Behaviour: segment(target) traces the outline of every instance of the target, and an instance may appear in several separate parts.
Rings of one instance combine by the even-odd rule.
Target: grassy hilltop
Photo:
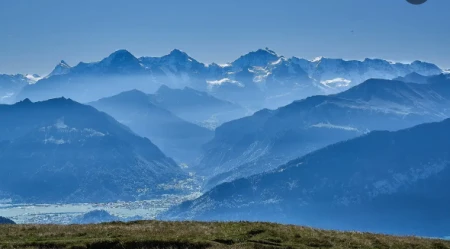
[[[397,249],[409,248],[422,249],[450,249],[450,241],[446,241],[408,237],[399,237],[365,233],[328,231],[303,227],[265,223],[237,222],[224,223],[216,222],[172,222],[150,221],[141,221],[126,223],[108,223],[93,225],[0,225],[0,248],[80,248],[104,249],[115,248],[119,249],[138,248],[184,248],[202,249],[207,248],[277,248],[314,248],[353,249],[360,248]]]

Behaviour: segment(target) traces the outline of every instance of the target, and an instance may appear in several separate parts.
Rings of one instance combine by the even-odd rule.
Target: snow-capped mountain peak
[[[194,64],[200,66],[204,66],[204,65],[188,55],[187,53],[178,49],[173,49],[168,55],[161,57],[161,62],[163,63],[167,63],[186,64]]]
[[[77,69],[83,70],[86,68],[90,68],[95,71],[101,72],[122,73],[127,74],[133,72],[141,72],[145,70],[144,66],[141,63],[135,56],[125,49],[121,49],[116,51],[111,54],[106,58],[97,63],[91,64],[93,63],[87,64],[81,64],[77,65]]]
[[[58,65],[63,67],[70,68],[69,64],[63,60],[62,59]]]
[[[173,49],[169,54],[168,56],[171,56],[180,58],[184,58],[189,57],[188,54],[178,49]]]
[[[310,61],[313,62],[318,62],[322,60],[323,59],[325,58],[321,56],[320,56],[318,57],[317,57]]]
[[[256,66],[259,67],[264,67],[271,63],[276,62],[280,57],[274,51],[269,49],[270,48],[267,48],[263,49],[259,49],[246,54],[240,57],[232,63],[233,66],[237,68],[241,68],[252,67]]]
[[[135,61],[134,62],[138,61],[136,57],[135,57],[128,51],[124,49],[122,49],[114,52],[106,58],[99,63],[106,64],[122,63],[131,62]]]
[[[156,71],[161,71],[165,74],[172,75],[170,76],[178,75],[184,73],[188,74],[193,72],[197,73],[207,67],[188,55],[188,54],[178,49],[174,49],[168,54],[161,57],[143,57],[139,58],[139,61],[148,68],[151,68]]]
[[[218,97],[227,98],[242,105],[255,105],[254,109],[261,108],[263,98],[266,106],[270,102],[271,108],[289,103],[294,100],[312,95],[337,93],[359,84],[370,78],[391,79],[404,76],[413,72],[426,76],[439,74],[444,72],[433,64],[417,61],[410,63],[398,63],[380,59],[346,60],[339,58],[320,57],[310,60],[293,57],[287,58],[278,54],[269,48],[261,48],[243,55],[231,63],[223,65],[213,63],[206,65],[196,60],[180,49],[174,49],[164,56],[156,57],[143,57],[137,58],[128,51],[123,49],[116,51],[100,61],[88,63],[81,63],[74,67],[70,67],[66,62],[61,61],[47,78],[53,78],[48,81],[39,81],[36,87],[27,87],[21,93],[21,98],[28,97],[30,92],[39,92],[40,97],[44,88],[52,89],[44,99],[55,97],[54,88],[49,85],[63,81],[76,89],[79,84],[73,84],[74,80],[80,81],[79,88],[86,88],[82,85],[89,81],[88,88],[95,88],[90,77],[96,76],[97,86],[108,77],[139,75],[139,81],[131,84],[129,79],[118,80],[117,87],[124,91],[134,88],[147,92],[156,90],[157,86],[164,84],[176,88],[182,88],[188,86],[198,90],[208,91]],[[75,91],[64,88],[57,96],[72,96],[84,100],[84,95],[79,94]],[[259,100],[247,100],[247,94],[259,94]],[[96,98],[105,97],[100,93],[96,93]],[[65,77],[50,77],[56,75],[64,75]],[[7,90],[5,96],[13,91]],[[156,84],[147,84],[153,80]],[[87,101],[93,101],[90,96]]]
[[[263,49],[259,49],[255,52],[260,53],[267,53],[271,54],[275,56],[278,56],[277,53],[267,47]]]
[[[57,75],[61,75],[66,74],[70,72],[71,66],[63,60],[61,60],[60,63],[57,64],[53,70],[47,77],[47,78],[51,76]]]

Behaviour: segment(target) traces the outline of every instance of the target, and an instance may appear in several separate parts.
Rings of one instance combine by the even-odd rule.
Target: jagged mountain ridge
[[[63,60],[61,60],[59,64],[57,64],[50,74],[47,77],[47,78],[53,76],[66,74],[70,72],[71,66],[69,66],[69,64]]]
[[[443,71],[434,64],[417,61],[410,64],[394,63],[379,59],[367,59],[363,61],[347,61],[340,59],[334,59],[322,58],[310,61],[294,57],[288,58],[278,55],[273,51],[267,48],[251,52],[226,65],[211,64],[207,65],[196,60],[180,50],[174,50],[167,55],[160,57],[143,57],[137,58],[125,50],[119,50],[99,62],[87,63],[80,63],[73,67],[68,66],[66,62],[61,62],[49,76],[32,85],[26,85],[17,99],[30,98],[34,100],[41,100],[57,96],[66,96],[82,102],[87,102],[116,94],[128,90],[136,89],[146,92],[154,92],[163,84],[176,88],[183,88],[187,86],[202,91],[207,91],[220,98],[232,101],[256,110],[265,107],[275,108],[309,96],[326,93],[336,93],[358,84],[370,78],[381,78],[390,79],[416,72],[427,76],[441,73]]]

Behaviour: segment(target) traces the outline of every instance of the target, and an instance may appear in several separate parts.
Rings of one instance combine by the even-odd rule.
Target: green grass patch
[[[450,241],[427,239],[412,237],[400,237],[377,234],[329,231],[305,227],[267,223],[235,222],[173,222],[151,221],[141,221],[126,223],[118,222],[88,225],[0,225],[0,248],[25,248],[57,249],[61,248],[82,249],[144,249],[148,248],[171,249],[241,248],[249,248],[304,249],[311,248],[354,249],[450,249]]]

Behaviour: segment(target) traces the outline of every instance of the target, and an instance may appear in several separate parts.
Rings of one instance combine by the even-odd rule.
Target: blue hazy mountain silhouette
[[[98,202],[149,198],[157,194],[174,192],[157,187],[161,184],[167,184],[186,178],[185,174],[172,159],[168,157],[148,139],[140,137],[105,113],[98,111],[91,106],[83,105],[69,99],[59,98],[34,103],[27,99],[13,105],[0,105],[0,117],[8,117],[5,122],[0,122],[0,160],[2,164],[0,171],[2,178],[0,182],[0,198],[11,198],[15,201],[21,201],[41,203],[46,202]]]
[[[243,117],[248,113],[245,109],[237,104],[227,101],[219,99],[207,93],[196,90],[192,88],[186,87],[182,89],[174,89],[163,85],[153,94],[149,94],[152,103],[171,112],[184,119],[208,128],[214,128],[222,123]]]
[[[267,48],[265,49],[258,49],[257,51],[253,51],[241,56],[233,62],[230,64],[234,67],[239,68],[245,68],[257,66],[261,67],[265,67],[266,66],[270,63],[278,60],[279,56],[273,51]]]
[[[308,225],[325,228],[430,236],[447,236],[450,228],[448,212],[450,205],[448,188],[450,173],[450,118],[445,121],[425,124],[403,130],[393,132],[385,131],[375,131],[355,139],[334,144],[287,163],[270,172],[236,180],[215,187],[197,199],[186,202],[172,209],[161,217],[173,219],[222,220],[247,220],[270,221]]]
[[[141,73],[145,71],[145,70],[141,65],[139,60],[126,50],[121,49],[114,52],[107,57],[98,62],[90,63],[84,63],[82,62],[70,69],[68,73],[77,75],[78,74],[116,74],[125,74]]]
[[[333,143],[362,135],[373,130],[396,130],[409,127],[425,122],[440,121],[450,116],[450,112],[447,107],[450,103],[450,80],[442,76],[436,76],[434,82],[429,84],[414,84],[397,81],[372,79],[337,95],[315,96],[304,99],[275,110],[262,110],[251,116],[226,123],[216,129],[214,139],[204,146],[204,155],[198,167],[198,171],[211,178],[206,186],[210,187],[222,182],[269,170],[288,161]]]
[[[179,162],[190,163],[194,161],[199,155],[201,146],[213,137],[213,132],[205,128],[184,120],[173,114],[169,111],[153,104],[151,96],[137,90],[132,90],[110,97],[101,99],[90,104],[99,110],[107,113],[120,122],[131,128],[135,132],[140,135],[148,138],[164,151],[165,153]]]
[[[423,84],[429,83],[428,82],[429,77],[419,74],[415,72],[411,72],[413,73],[408,74],[403,77],[399,77],[395,78],[395,80],[412,83]]]
[[[50,77],[53,76],[66,74],[70,73],[71,67],[68,63],[63,60],[61,60],[59,64],[57,64],[50,74],[46,77]]]

